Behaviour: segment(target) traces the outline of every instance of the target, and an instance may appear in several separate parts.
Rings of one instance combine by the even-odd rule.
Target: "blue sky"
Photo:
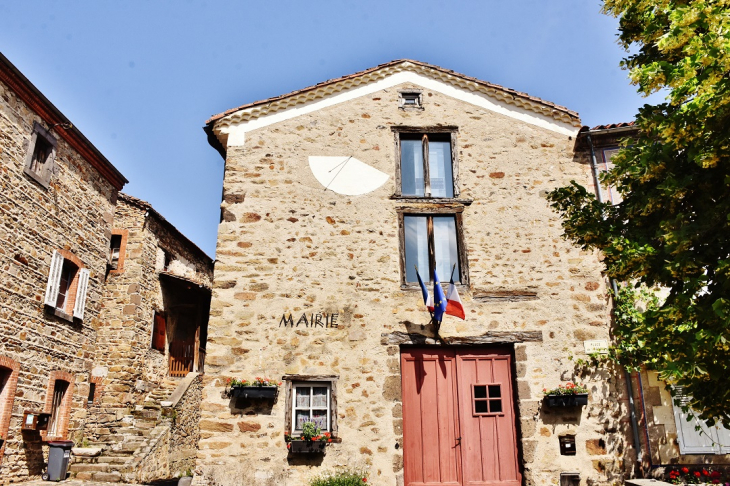
[[[412,58],[535,95],[579,112],[585,125],[630,121],[646,99],[640,97],[618,65],[625,52],[616,44],[617,20],[601,14],[599,0],[362,1],[202,1],[198,0],[140,1],[72,1],[0,0],[0,50],[82,131],[130,181],[123,191],[148,201],[208,254],[214,257],[224,161],[207,143],[202,127],[211,115],[249,102],[281,94],[395,59]]]

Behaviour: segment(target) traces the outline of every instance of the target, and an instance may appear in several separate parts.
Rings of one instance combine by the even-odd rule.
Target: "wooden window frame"
[[[401,279],[401,289],[420,289],[418,282],[407,282],[406,263],[406,242],[404,216],[413,216],[429,217],[436,216],[453,215],[455,219],[457,246],[458,265],[460,272],[460,282],[456,283],[457,287],[469,288],[469,279],[467,255],[463,227],[463,205],[432,205],[425,207],[397,207],[400,246],[399,250]],[[428,247],[429,259],[428,282],[424,278],[424,283],[432,283],[431,270],[435,265],[435,252],[433,238],[433,228],[432,219],[428,218]],[[448,274],[440,278],[449,279]],[[442,283],[448,283],[448,280],[442,280]]]
[[[501,383],[477,383],[471,384],[472,412],[473,416],[505,416],[504,407],[504,396],[503,396]],[[502,411],[498,412],[476,412],[476,402],[478,401],[487,402],[488,406],[488,410],[491,410],[491,404],[488,402],[500,401],[502,406]],[[500,390],[500,397],[496,398],[489,397],[489,386],[498,386]],[[483,398],[476,398],[475,388],[478,386],[485,386],[487,396]]]
[[[68,383],[65,393],[59,407],[58,414],[58,423],[56,427],[56,434],[50,435],[51,422],[49,417],[48,429],[41,431],[41,436],[43,440],[66,440],[68,434],[73,398],[75,387],[75,376],[69,372],[61,371],[53,371],[50,375],[48,383],[45,401],[44,413],[48,414],[52,414],[53,403],[56,381],[64,381]]]
[[[426,127],[396,126],[391,128],[394,134],[395,142],[395,148],[396,174],[394,198],[418,201],[448,201],[457,200],[460,194],[459,171],[457,141],[458,127],[454,126],[434,126]],[[450,134],[452,172],[453,198],[437,197],[430,196],[429,163],[427,145],[423,146],[424,172],[424,196],[402,195],[401,154],[401,141],[402,135],[421,135],[427,139],[428,135],[443,135]]]
[[[407,111],[413,110],[416,111],[424,111],[423,103],[423,99],[422,90],[418,89],[405,89],[403,90],[399,90],[399,109]],[[416,100],[415,104],[410,104],[406,103],[406,99],[414,99]]]
[[[50,184],[50,180],[55,170],[55,163],[57,148],[57,140],[51,133],[37,122],[34,121],[32,134],[24,162],[24,173],[48,190]],[[51,147],[51,151],[46,160],[47,166],[41,171],[36,171],[32,169],[33,160],[36,148],[40,140]]]
[[[121,238],[120,246],[119,251],[119,256],[116,269],[110,269],[109,272],[110,275],[118,275],[123,273],[124,269],[124,265],[126,254],[126,249],[129,231],[126,229],[112,229],[111,234],[113,236],[120,236]],[[110,246],[109,263],[111,268],[111,237],[110,240]]]
[[[282,377],[286,400],[285,403],[285,432],[291,435],[294,431],[293,422],[294,418],[293,407],[295,385],[325,385],[329,386],[329,413],[330,433],[334,441],[339,442],[338,430],[337,415],[337,387],[338,377],[331,375],[286,375]]]

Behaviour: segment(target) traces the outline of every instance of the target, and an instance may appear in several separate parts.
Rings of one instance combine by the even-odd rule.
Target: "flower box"
[[[545,396],[545,400],[548,407],[574,407],[587,405],[588,401],[588,393],[580,393],[578,394],[554,395],[550,394]]]
[[[327,442],[318,440],[314,441],[300,440],[292,439],[288,444],[289,451],[294,454],[298,454],[302,453],[309,454],[324,454]]]
[[[278,386],[232,386],[230,389],[230,396],[234,398],[253,398],[272,399],[276,397],[278,392]]]

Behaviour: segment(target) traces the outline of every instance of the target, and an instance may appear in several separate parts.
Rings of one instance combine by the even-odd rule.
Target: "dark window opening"
[[[93,382],[89,384],[89,392],[87,400],[87,404],[90,408],[93,405],[95,397],[96,387],[96,383],[93,383]]]
[[[56,308],[65,311],[67,305],[70,299],[70,291],[75,277],[79,268],[68,259],[64,259],[62,268],[58,294],[56,302]]]
[[[473,410],[474,415],[503,413],[503,409],[501,397],[501,387],[498,383],[493,385],[473,385],[472,389],[473,393],[473,401],[474,405]]]
[[[153,326],[152,349],[160,351],[164,353],[165,348],[166,334],[166,320],[164,314],[155,312]]]
[[[164,264],[163,271],[167,271],[172,261],[172,255],[167,251],[163,249],[164,257]]]
[[[48,437],[55,437],[59,431],[59,427],[61,419],[61,406],[65,395],[69,385],[68,381],[60,380],[56,380],[54,385],[52,406],[51,409],[51,416],[48,428]]]
[[[120,258],[120,254],[122,239],[122,235],[112,235],[110,242],[110,268],[117,271]]]
[[[37,174],[41,174],[46,168],[46,164],[51,156],[53,151],[53,147],[46,139],[39,135],[37,135],[35,144],[29,168],[29,170]]]
[[[421,107],[421,94],[418,92],[402,92],[400,95],[400,106],[404,108],[417,108]]]

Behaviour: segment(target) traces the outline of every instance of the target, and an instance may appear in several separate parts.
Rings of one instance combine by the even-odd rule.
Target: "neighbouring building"
[[[77,451],[77,461],[70,469],[77,478],[104,481],[146,482],[174,477],[194,468],[197,450],[201,374],[204,366],[206,337],[214,262],[145,201],[120,193],[117,203],[110,245],[110,255],[96,344],[97,357],[90,375],[103,391],[101,399],[90,407],[85,436],[92,448],[88,451]]]
[[[49,100],[0,53],[0,463],[0,483],[41,475],[44,469],[45,444],[47,440],[76,438],[82,433],[90,394],[91,374],[95,358],[96,329],[100,326],[108,252],[117,193],[127,181],[119,172]]]
[[[321,472],[348,466],[369,471],[369,484],[609,485],[619,483],[635,458],[624,374],[607,370],[579,375],[575,359],[607,346],[611,305],[598,254],[580,251],[563,238],[559,216],[550,209],[544,194],[573,180],[592,184],[590,158],[575,146],[581,124],[576,112],[538,98],[425,63],[405,60],[393,62],[277,97],[244,105],[211,118],[205,127],[210,143],[226,159],[201,414],[198,471],[201,484],[300,485]],[[445,284],[452,276],[466,311],[465,321],[447,314],[437,332],[423,303],[415,266],[427,282],[437,273]],[[583,381],[590,391],[587,406],[549,408],[542,391],[575,380]],[[298,436],[308,420],[334,437],[321,454],[298,454],[287,448],[286,435]],[[227,386],[229,379],[249,380],[264,376],[282,382],[274,399],[242,397]]]
[[[710,426],[694,418],[694,412],[683,412],[680,405],[687,402],[678,389],[674,392],[678,395],[673,398],[667,384],[658,379],[658,372],[645,369],[630,376],[635,405],[634,412],[637,419],[637,426],[641,429],[637,435],[641,451],[640,460],[645,476],[664,475],[666,466],[720,465],[725,466],[730,462],[730,431],[720,423]],[[612,168],[611,158],[617,153],[623,140],[637,138],[638,128],[633,122],[603,125],[582,129],[577,138],[577,149],[585,155],[595,157],[594,162],[597,174]],[[595,191],[600,200],[616,204],[620,202],[620,195],[612,187],[602,184],[600,192]]]
[[[128,180],[4,57],[0,54],[0,367],[0,485],[37,477],[45,471],[49,440],[73,440],[78,447],[73,449],[72,475],[100,481],[147,482],[181,475],[195,467],[199,425],[199,407],[213,269],[213,261],[146,202],[119,192]]]

